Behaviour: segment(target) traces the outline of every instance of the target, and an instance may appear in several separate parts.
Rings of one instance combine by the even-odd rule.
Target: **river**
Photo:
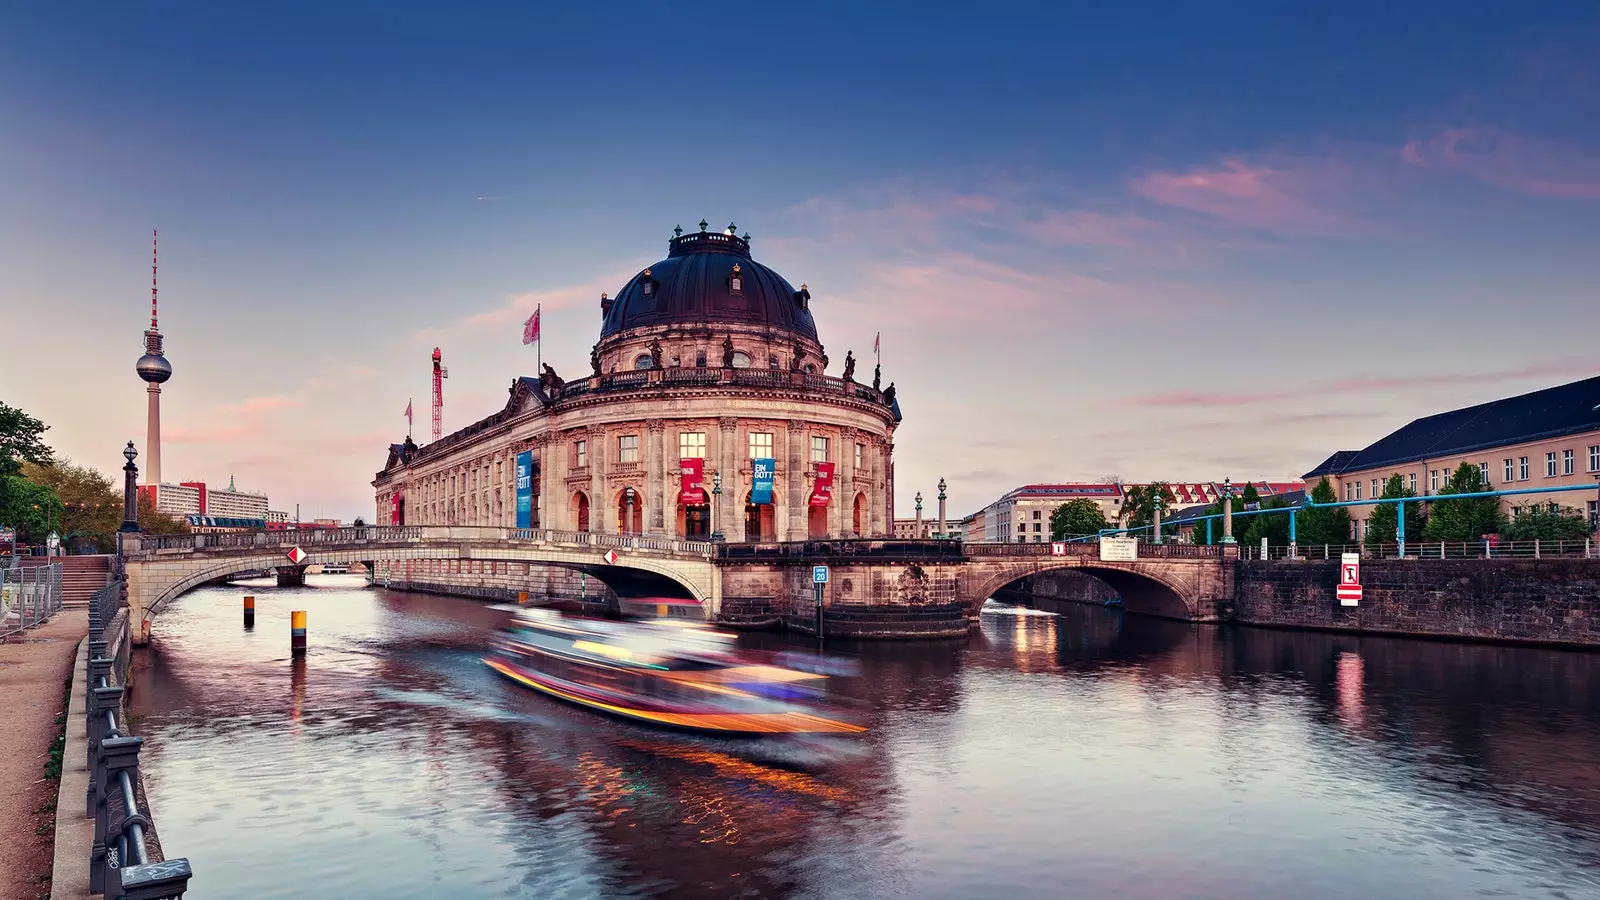
[[[156,823],[167,853],[192,860],[191,898],[610,898],[614,897],[955,898],[1327,898],[1600,897],[1600,654],[1182,624],[1083,606],[1058,617],[990,605],[968,642],[830,647],[860,657],[862,675],[841,687],[862,708],[870,731],[857,739],[725,740],[658,732],[559,704],[500,679],[478,661],[493,615],[475,601],[368,589],[360,576],[311,576],[305,588],[214,586],[181,597],[155,621],[151,652],[138,658],[131,704]],[[289,610],[308,610],[310,654],[296,662],[289,655]],[[240,596],[256,595],[257,627],[241,628]],[[742,640],[768,646],[786,639],[752,634]]]

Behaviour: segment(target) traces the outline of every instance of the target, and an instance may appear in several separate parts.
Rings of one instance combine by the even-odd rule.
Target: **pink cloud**
[[[1354,221],[1333,209],[1337,181],[1342,180],[1339,168],[1331,164],[1296,161],[1270,165],[1231,158],[1216,166],[1192,168],[1182,172],[1152,172],[1133,179],[1128,186],[1137,194],[1164,205],[1190,210],[1249,227],[1302,232],[1327,232],[1348,230]]]
[[[1039,241],[1050,244],[1103,246],[1130,249],[1148,244],[1155,240],[1173,240],[1170,226],[1142,217],[1129,215],[1109,215],[1083,210],[1047,210],[1039,218],[1020,224],[1019,230]]]
[[[1493,186],[1537,196],[1576,199],[1600,199],[1600,156],[1584,153],[1571,145],[1524,136],[1481,126],[1445,130],[1429,138],[1409,140],[1401,149],[1401,159],[1415,166],[1461,172]]]
[[[454,323],[420,329],[414,338],[425,343],[436,342],[450,335],[471,332],[479,333],[502,330],[510,336],[514,327],[540,308],[546,313],[577,308],[592,304],[598,316],[599,298],[602,291],[614,294],[637,274],[637,270],[624,271],[620,269],[583,283],[513,295],[499,306],[472,314]]]
[[[1250,392],[1165,391],[1136,396],[1121,401],[1135,406],[1156,407],[1239,407],[1344,393],[1366,393],[1413,389],[1426,386],[1449,386],[1499,382],[1542,377],[1589,376],[1600,370],[1600,362],[1582,360],[1562,360],[1505,370],[1470,373],[1434,374],[1403,377],[1360,377],[1337,379],[1295,390],[1278,390]]]

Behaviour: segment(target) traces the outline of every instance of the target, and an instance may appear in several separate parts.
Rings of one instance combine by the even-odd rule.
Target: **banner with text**
[[[751,503],[758,505],[766,505],[773,503],[773,482],[775,467],[775,460],[771,458],[757,458],[752,460],[752,480]]]
[[[813,491],[810,498],[810,505],[820,507],[827,506],[831,499],[834,475],[834,462],[816,462],[816,474]]]
[[[515,466],[516,527],[520,529],[532,528],[532,450],[519,452],[516,457]]]
[[[700,506],[706,504],[707,499],[703,484],[704,458],[680,458],[681,479],[680,502],[683,506]]]
[[[391,525],[398,526],[402,524],[401,519],[401,494],[397,492],[391,493]]]

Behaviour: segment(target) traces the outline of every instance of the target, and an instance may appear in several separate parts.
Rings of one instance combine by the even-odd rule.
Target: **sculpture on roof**
[[[875,363],[872,384],[874,391],[880,390],[881,380],[881,364],[876,364]]]
[[[662,356],[663,350],[659,340],[654,340],[650,346],[649,352],[652,362],[652,367],[659,370],[662,366]]]
[[[893,406],[895,402],[896,389],[892,381],[883,392],[885,405]]]
[[[855,369],[855,360],[853,356],[853,351],[847,351],[847,353],[844,364],[842,379],[847,382],[852,382]]]
[[[734,352],[731,334],[726,336],[722,345],[723,368],[732,368],[734,359]]]
[[[797,339],[793,344],[791,363],[791,370],[797,372],[802,370],[802,363],[806,355],[806,351],[803,345]]]
[[[540,385],[547,396],[553,396],[565,384],[550,364],[543,364],[543,370],[540,376]]]
[[[592,369],[592,377],[599,378],[602,374],[602,367],[597,344],[591,351],[590,361]]]

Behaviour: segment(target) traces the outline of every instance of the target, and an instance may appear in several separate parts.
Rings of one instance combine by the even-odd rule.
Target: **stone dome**
[[[748,240],[732,234],[702,231],[679,235],[669,242],[669,257],[646,268],[628,282],[605,309],[601,339],[636,328],[668,325],[688,328],[732,324],[763,326],[818,341],[807,292],[797,290],[778,273],[752,259]]]

